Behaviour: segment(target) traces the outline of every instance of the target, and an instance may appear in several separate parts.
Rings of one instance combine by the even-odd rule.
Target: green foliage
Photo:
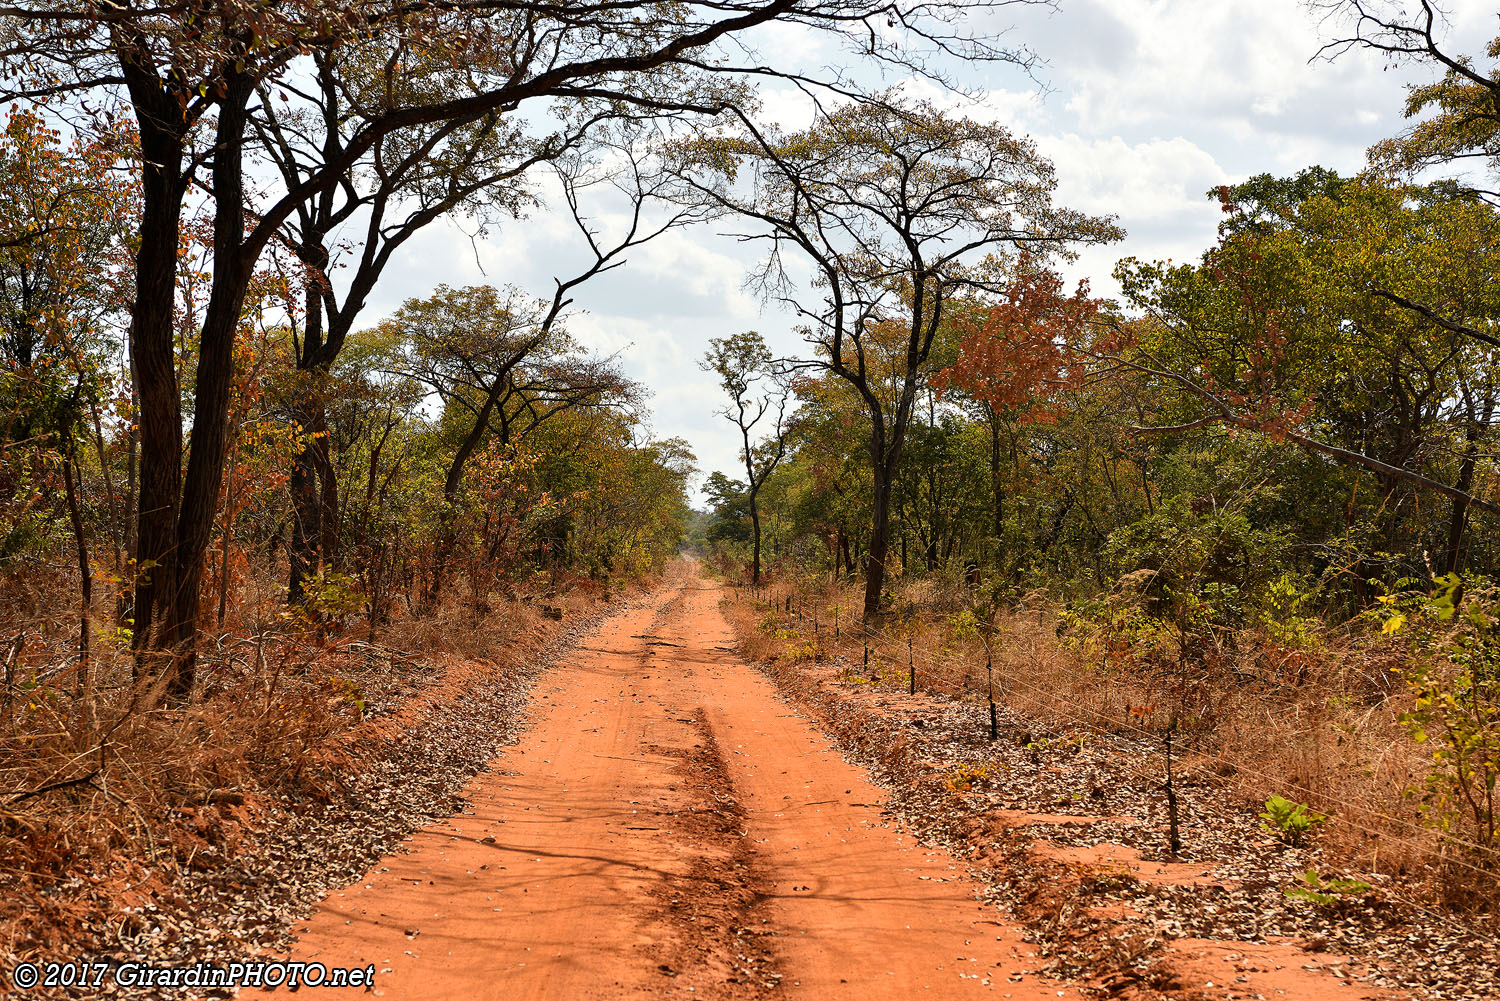
[[[1293,572],[1288,571],[1269,582],[1265,589],[1260,615],[1260,623],[1269,635],[1285,647],[1304,650],[1315,648],[1320,645],[1319,633],[1322,623],[1321,617],[1315,614],[1306,614],[1318,592],[1316,588],[1308,585],[1306,580]]]
[[[1274,793],[1264,804],[1265,810],[1258,815],[1265,822],[1261,827],[1277,836],[1288,846],[1301,848],[1315,831],[1328,821],[1328,817],[1311,809],[1306,803],[1298,803]]]
[[[949,634],[957,639],[979,639],[983,634],[984,624],[972,609],[966,608],[949,615],[947,623]]]
[[[738,544],[749,543],[751,536],[751,531],[747,491],[743,482],[731,478],[720,472],[713,472],[707,479],[703,488],[709,503],[709,521],[705,534],[706,542]]]
[[[1242,495],[1206,509],[1185,496],[1173,497],[1162,504],[1159,511],[1112,533],[1101,553],[1121,575],[1150,570],[1140,589],[1152,613],[1175,624],[1185,633],[1244,625],[1262,593],[1267,590],[1283,563],[1287,540],[1279,533],[1256,525],[1245,510],[1249,497]]]
[[[771,632],[773,637],[781,643],[781,658],[793,664],[807,661],[822,660],[826,654],[818,640],[795,629],[777,625]]]
[[[307,582],[302,607],[303,612],[316,621],[323,618],[339,620],[360,609],[364,603],[364,597],[359,584],[353,577],[331,570],[326,569]]]
[[[1500,772],[1500,595],[1491,587],[1465,598],[1465,581],[1450,573],[1438,579],[1431,595],[1391,596],[1382,606],[1387,634],[1406,632],[1411,638],[1416,654],[1404,678],[1414,697],[1412,708],[1400,717],[1414,741],[1431,748],[1432,770],[1418,791],[1420,813],[1429,824],[1446,833],[1460,829],[1485,849],[1500,845],[1500,804],[1496,801]]]
[[[1359,895],[1369,892],[1372,888],[1370,884],[1360,880],[1335,876],[1320,876],[1316,870],[1310,869],[1299,877],[1299,885],[1283,891],[1288,898],[1304,900],[1323,906],[1330,906],[1338,902],[1340,898]]]

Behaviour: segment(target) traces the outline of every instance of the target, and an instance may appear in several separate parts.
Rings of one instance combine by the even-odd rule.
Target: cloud
[[[1109,296],[1118,293],[1112,275],[1114,261],[1121,256],[1194,258],[1214,237],[1221,211],[1205,196],[1208,190],[1233,179],[1209,153],[1184,137],[1128,143],[1120,137],[1092,138],[1072,133],[1038,137],[1039,150],[1053,160],[1058,173],[1055,204],[1099,215],[1113,215],[1128,234],[1124,242],[1083,250],[1078,261],[1063,269],[1070,279],[1087,278],[1095,293]]]
[[[1174,223],[1183,215],[1204,215],[1205,191],[1228,180],[1227,173],[1210,154],[1185,137],[1157,139],[1131,144],[1116,136],[1088,139],[1076,133],[1037,137],[1039,150],[1053,161],[1058,173],[1057,202],[1090,213],[1119,215],[1125,224]],[[1211,208],[1206,215],[1217,215]]]

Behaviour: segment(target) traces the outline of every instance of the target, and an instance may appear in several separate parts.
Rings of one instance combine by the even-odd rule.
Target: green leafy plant
[[[776,628],[773,633],[774,638],[783,642],[782,658],[792,663],[824,659],[824,652],[819,642],[815,639],[804,635],[794,628]]]
[[[1284,890],[1285,895],[1290,898],[1305,900],[1323,906],[1328,906],[1337,902],[1341,897],[1354,896],[1368,892],[1372,889],[1370,884],[1360,880],[1334,876],[1322,877],[1314,869],[1310,869],[1299,877],[1300,885]]]
[[[1261,614],[1261,624],[1266,633],[1285,647],[1298,650],[1311,649],[1320,645],[1318,633],[1320,622],[1318,616],[1305,614],[1311,601],[1317,594],[1317,588],[1302,581],[1293,572],[1284,572],[1266,585]]]
[[[1432,595],[1409,616],[1391,613],[1383,630],[1391,635],[1409,626],[1418,652],[1404,679],[1416,697],[1412,709],[1400,717],[1415,742],[1432,747],[1432,770],[1421,787],[1420,813],[1428,824],[1447,833],[1463,820],[1478,844],[1488,849],[1500,842],[1500,804],[1496,804],[1500,770],[1500,598],[1492,590],[1465,604],[1465,584],[1454,573],[1438,578]]]
[[[1292,847],[1301,847],[1313,832],[1327,822],[1328,817],[1311,809],[1306,803],[1297,803],[1278,794],[1273,794],[1265,803],[1265,810],[1258,816],[1264,821],[1263,828],[1276,835],[1286,844]]]
[[[354,706],[362,717],[366,709],[366,700],[363,689],[353,680],[331,675],[328,679],[328,687],[331,693],[329,700],[329,705],[346,704]]]

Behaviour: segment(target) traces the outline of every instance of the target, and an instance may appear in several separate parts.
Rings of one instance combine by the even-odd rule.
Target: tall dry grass
[[[4,582],[0,710],[0,951],[12,953],[23,936],[26,950],[66,946],[87,920],[85,895],[114,894],[127,905],[147,888],[168,886],[177,874],[206,867],[256,833],[258,816],[273,798],[309,805],[337,798],[378,743],[400,733],[403,713],[421,699],[455,697],[464,673],[505,671],[537,653],[549,637],[601,601],[598,587],[585,578],[549,582],[544,599],[560,620],[541,611],[542,591],[486,592],[483,615],[476,615],[472,593],[458,586],[435,614],[415,619],[398,604],[390,621],[371,627],[361,614],[314,621],[286,610],[280,577],[264,571],[244,578],[222,626],[208,617],[198,647],[195,693],[187,704],[169,705],[149,682],[137,683],[127,638],[109,613],[115,596],[99,593],[91,611],[89,657],[80,658],[77,613],[66,597],[70,582],[65,573]]]
[[[942,579],[898,583],[891,612],[874,631],[857,623],[861,594],[857,587],[782,575],[757,592],[744,586],[732,611],[749,657],[786,662],[840,658],[857,680],[898,690],[909,685],[908,658],[914,663],[920,692],[982,702],[993,679],[996,700],[1037,719],[1041,727],[1085,728],[1159,742],[1170,724],[1184,769],[1256,809],[1276,793],[1330,815],[1319,842],[1363,871],[1393,875],[1456,908],[1493,909],[1500,905],[1500,861],[1492,847],[1474,844],[1460,825],[1444,831],[1423,822],[1418,810],[1421,786],[1433,767],[1431,749],[1415,743],[1400,719],[1413,700],[1400,678],[1408,654],[1396,642],[1355,629],[1320,637],[1318,642],[1295,650],[1254,628],[1183,661],[1170,646],[1145,655],[1114,637],[1083,639],[1068,629],[1059,607],[1039,594],[997,615],[987,649],[983,628],[968,610],[961,585]],[[835,640],[835,613],[842,616]]]

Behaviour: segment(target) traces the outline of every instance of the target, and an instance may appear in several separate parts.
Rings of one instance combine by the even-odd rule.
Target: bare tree
[[[730,398],[730,404],[718,413],[736,424],[742,439],[741,455],[747,474],[747,499],[752,525],[752,582],[758,585],[760,580],[762,535],[757,495],[786,454],[786,407],[791,392],[785,372],[776,365],[761,335],[753,330],[724,338],[713,338],[700,366],[720,376],[721,385]],[[758,446],[751,437],[763,419],[772,414],[768,438]]]
[[[301,387],[291,415],[309,432],[292,468],[293,533],[289,548],[289,601],[300,601],[304,580],[337,555],[338,483],[329,453],[321,386],[394,252],[427,226],[451,214],[463,214],[483,230],[539,204],[533,177],[538,167],[608,146],[591,140],[609,122],[635,123],[640,115],[614,104],[602,110],[584,109],[550,133],[535,135],[497,110],[382,136],[352,169],[295,209],[281,236],[305,267],[305,313],[293,331]],[[370,87],[390,83],[357,59],[347,68],[335,52],[315,55],[316,81],[308,87],[282,81],[276,88],[303,91],[293,113],[283,112],[270,86],[263,83],[252,125],[288,190],[295,189],[341,151],[362,124]],[[441,74],[412,74],[399,81],[409,97],[437,97],[446,85]],[[359,227],[357,238],[338,246],[332,234],[349,224]],[[348,268],[338,283],[333,279],[340,268]]]

